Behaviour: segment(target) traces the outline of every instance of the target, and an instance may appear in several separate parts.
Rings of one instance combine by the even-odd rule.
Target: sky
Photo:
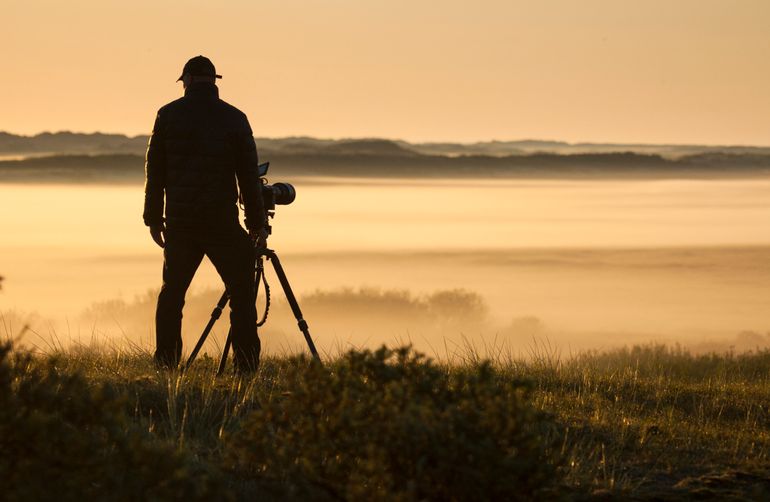
[[[223,78],[219,83],[221,97],[247,113],[256,136],[380,137],[418,141],[479,141],[533,138],[599,142],[733,144],[770,145],[770,0],[465,0],[234,0],[210,1],[2,0],[0,39],[3,57],[0,84],[0,131],[24,134],[61,131],[149,134],[157,108],[181,95],[181,83],[175,82],[186,59],[202,53],[212,59]]]

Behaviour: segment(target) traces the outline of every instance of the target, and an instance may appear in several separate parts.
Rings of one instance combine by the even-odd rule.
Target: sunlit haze
[[[175,82],[186,59],[197,54],[209,55],[224,78],[220,83],[222,96],[248,113],[257,136],[383,137],[413,140],[476,140],[534,138],[605,142],[644,142],[770,145],[770,3],[765,0],[648,0],[551,0],[545,1],[483,0],[478,2],[377,0],[283,1],[172,2],[26,1],[6,0],[2,10],[3,77],[0,81],[0,130],[25,134],[61,130],[148,134],[156,108],[181,95],[181,84]]]
[[[430,351],[469,337],[475,344],[495,339],[509,347],[526,347],[537,334],[568,348],[607,347],[650,340],[701,343],[711,339],[728,340],[741,330],[764,330],[768,321],[767,295],[770,273],[767,263],[770,180],[703,181],[687,180],[620,181],[554,181],[349,180],[327,179],[297,179],[298,201],[279,209],[270,245],[279,250],[322,350],[411,340],[421,350]],[[2,295],[5,323],[13,323],[13,311],[68,319],[55,324],[39,320],[33,323],[42,338],[54,329],[58,339],[89,337],[95,333],[152,343],[155,291],[159,285],[162,257],[141,222],[141,186],[94,185],[0,185],[0,212],[8,216],[31,200],[45,200],[53,210],[24,209],[25,218],[3,219],[4,240],[0,258],[7,281]],[[396,304],[355,292],[362,287],[422,296],[461,289],[478,297],[490,316],[477,318],[469,301],[458,298],[450,316],[437,325],[428,323],[416,305]],[[198,333],[223,285],[207,260],[193,282],[183,324],[188,342]],[[262,339],[272,351],[301,342],[285,309],[282,316],[278,307]],[[95,303],[98,318],[83,317],[84,310]]]

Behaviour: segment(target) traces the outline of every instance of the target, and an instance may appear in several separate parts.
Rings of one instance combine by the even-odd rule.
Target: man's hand
[[[268,233],[266,228],[262,227],[258,229],[250,229],[249,234],[256,244],[256,248],[264,249],[267,247],[267,243]]]
[[[163,224],[161,224],[150,226],[150,233],[154,241],[159,247],[164,248],[165,246],[165,227]]]

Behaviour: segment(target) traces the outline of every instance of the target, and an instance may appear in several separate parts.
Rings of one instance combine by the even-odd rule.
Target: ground
[[[5,446],[39,441],[28,417],[51,416],[45,427],[65,427],[48,433],[73,439],[62,447],[74,448],[85,440],[72,431],[89,430],[85,448],[101,448],[99,467],[109,470],[112,461],[129,471],[162,453],[172,463],[131,479],[133,491],[164,497],[166,487],[157,472],[182,472],[176,482],[202,500],[214,493],[222,499],[311,497],[317,499],[454,499],[537,498],[645,500],[710,499],[757,500],[770,496],[770,416],[766,405],[770,382],[770,351],[735,354],[692,355],[682,349],[646,346],[601,353],[587,353],[563,360],[547,351],[525,360],[482,361],[469,354],[464,364],[449,365],[433,362],[408,349],[349,352],[320,367],[306,358],[266,358],[256,375],[244,378],[231,374],[215,378],[215,360],[203,356],[187,374],[155,369],[148,353],[85,348],[27,357],[19,347],[3,357],[3,399],[7,401],[0,429],[0,440]],[[23,486],[23,465],[36,475],[43,468],[73,476],[53,458],[35,457],[19,445],[15,463],[0,465]],[[137,447],[134,464],[110,451]],[[84,421],[78,409],[101,409]],[[7,433],[25,423],[21,436]]]

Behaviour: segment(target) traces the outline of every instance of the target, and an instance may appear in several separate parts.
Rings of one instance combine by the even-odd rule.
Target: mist
[[[278,209],[270,244],[279,253],[321,352],[334,353],[350,348],[409,343],[435,357],[457,358],[469,353],[522,355],[543,344],[562,353],[650,342],[680,343],[697,350],[726,349],[746,350],[767,345],[770,328],[770,238],[765,229],[770,217],[770,180],[413,180],[324,178],[286,179],[298,186],[297,202]],[[163,259],[141,222],[142,188],[138,185],[5,185],[0,185],[3,243],[0,252],[0,271],[6,278],[0,300],[5,336],[12,336],[28,325],[23,342],[43,350],[55,344],[96,342],[150,348],[154,342],[154,305]],[[188,295],[183,328],[187,351],[198,337],[221,291],[221,281],[205,259]],[[260,332],[267,354],[304,351],[302,339],[271,270],[273,304],[267,325]],[[229,322],[222,316],[206,349],[214,355],[223,341]]]

